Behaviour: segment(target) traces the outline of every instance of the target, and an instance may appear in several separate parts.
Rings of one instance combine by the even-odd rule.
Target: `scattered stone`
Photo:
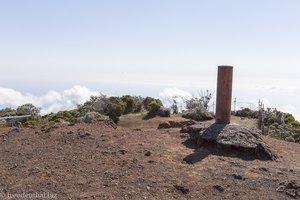
[[[285,174],[283,172],[279,171],[277,171],[277,174],[281,175]]]
[[[121,151],[120,149],[120,153],[123,155],[125,155],[127,151],[122,149]]]
[[[267,168],[263,167],[262,167],[258,169],[265,172],[269,172],[269,170]]]
[[[150,151],[146,151],[144,155],[147,156],[151,156],[151,152]]]
[[[288,190],[284,193],[287,195],[295,199],[298,199],[299,195],[298,197],[297,192],[296,190]]]
[[[189,189],[179,185],[173,185],[175,189],[179,191],[183,194],[187,194],[191,191]]]
[[[281,193],[285,191],[285,186],[279,186],[276,190],[276,191]]]
[[[240,180],[244,180],[242,176],[237,174],[234,174],[232,175],[234,179]]]
[[[294,180],[286,180],[288,181],[284,181],[280,183],[279,182],[279,186],[276,190],[276,191],[281,193],[286,192],[284,193],[290,197],[295,199],[300,198],[300,186],[299,182],[298,182]]]
[[[213,188],[220,192],[223,192],[224,190],[225,189],[221,186],[219,185],[214,185]]]
[[[8,169],[11,170],[17,168],[18,166],[19,165],[15,164],[13,166]]]
[[[83,130],[79,130],[78,133],[78,138],[83,138],[91,135],[91,133],[87,132],[86,132]]]
[[[28,170],[28,171],[30,175],[39,173],[41,171],[39,167],[34,167]]]
[[[300,189],[300,185],[297,181],[293,180],[288,180],[284,181],[278,184],[284,186],[285,186],[286,189]]]
[[[223,158],[219,157],[218,159],[221,161],[227,161]]]

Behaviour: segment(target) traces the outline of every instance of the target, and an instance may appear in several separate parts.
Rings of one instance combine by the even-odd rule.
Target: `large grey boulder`
[[[238,151],[246,152],[250,152],[251,154],[256,155],[260,158],[270,160],[275,160],[277,156],[273,154],[266,144],[264,144],[261,138],[256,130],[248,128],[244,126],[236,124],[213,124],[209,125],[201,124],[197,124],[188,127],[187,131],[189,134],[192,140],[196,141],[198,145],[201,145],[207,143],[211,144],[215,144],[218,148],[230,148],[234,149]]]

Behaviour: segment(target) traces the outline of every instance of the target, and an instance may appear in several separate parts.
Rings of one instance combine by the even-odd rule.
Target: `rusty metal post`
[[[216,123],[219,124],[229,124],[230,122],[231,111],[232,91],[233,70],[233,66],[219,66],[218,69],[217,90],[216,111]]]

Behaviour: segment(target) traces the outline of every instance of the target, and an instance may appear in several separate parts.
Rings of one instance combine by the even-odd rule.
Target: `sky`
[[[234,65],[234,77],[233,96],[239,102],[251,103],[254,107],[261,98],[269,106],[275,106],[287,112],[292,112],[300,121],[300,92],[298,88],[300,72],[300,0],[254,0],[250,1],[242,0],[142,0],[33,0],[0,0],[0,107],[15,106],[25,101],[31,101],[44,108],[44,112],[73,107],[76,101],[85,101],[88,95],[99,91],[113,95],[132,94],[162,97],[188,93],[192,94],[208,89],[215,93],[217,65]],[[70,105],[62,103],[72,97]],[[65,95],[71,90],[75,95]]]

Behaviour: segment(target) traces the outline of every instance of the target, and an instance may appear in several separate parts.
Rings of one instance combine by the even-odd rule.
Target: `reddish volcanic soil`
[[[55,194],[57,199],[177,199],[293,199],[300,198],[300,149],[300,145],[277,140],[267,137],[263,137],[264,141],[279,158],[277,161],[269,161],[253,160],[237,156],[234,152],[226,153],[207,147],[197,148],[193,142],[189,140],[188,134],[180,133],[180,129],[167,129],[157,130],[153,121],[149,121],[138,123],[133,120],[131,125],[121,120],[120,125],[128,126],[115,129],[101,122],[92,124],[78,124],[71,126],[67,126],[36,128],[0,128],[0,195],[0,199],[8,199],[7,194],[34,193],[48,193]],[[190,157],[194,158],[194,164],[189,164],[183,161]],[[149,122],[153,127],[145,126]],[[244,123],[241,119],[238,123]],[[177,117],[176,120],[183,120]],[[136,122],[138,126],[134,126]]]

